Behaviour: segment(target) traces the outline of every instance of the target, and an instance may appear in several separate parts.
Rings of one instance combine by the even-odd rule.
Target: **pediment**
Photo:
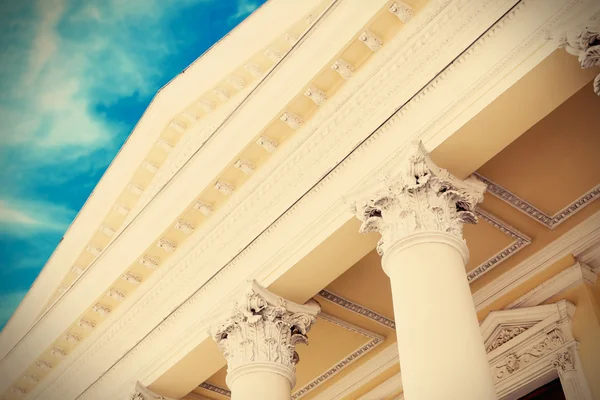
[[[572,304],[566,301],[561,301],[555,304],[545,305],[509,310],[492,311],[481,324],[480,327],[484,341],[486,350],[489,353],[524,333],[534,327],[543,325],[545,326],[572,317],[575,308]]]

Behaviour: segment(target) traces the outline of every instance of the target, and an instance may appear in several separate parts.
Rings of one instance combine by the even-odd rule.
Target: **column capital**
[[[133,393],[129,396],[128,400],[170,400],[151,391],[144,386],[139,382],[137,382],[134,389]]]
[[[482,201],[486,185],[472,176],[464,180],[457,179],[446,170],[438,167],[431,159],[420,141],[413,141],[407,160],[384,175],[380,183],[364,190],[352,203],[352,211],[362,223],[360,233],[366,233],[374,231],[379,232],[382,236],[377,246],[378,253],[382,255],[399,241],[417,233],[433,232],[450,234],[464,243],[462,232],[463,223],[476,223],[475,206]]]
[[[578,22],[573,24],[565,31],[558,36],[558,44],[560,48],[564,48],[569,53],[578,57],[581,67],[584,69],[600,66],[600,15],[596,14],[594,17],[582,22]],[[597,95],[600,95],[600,74],[598,74],[594,80],[594,90]]]
[[[308,344],[307,334],[320,311],[320,305],[312,299],[303,306],[284,299],[268,291],[252,280],[242,295],[237,300],[225,318],[210,328],[211,335],[218,345],[228,362],[228,381],[234,374],[235,370],[250,370],[253,364],[263,369],[271,366],[274,372],[283,374],[294,380],[295,366],[299,359],[294,346],[299,343]]]

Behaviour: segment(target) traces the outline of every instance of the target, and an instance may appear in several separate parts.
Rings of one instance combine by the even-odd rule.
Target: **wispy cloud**
[[[37,234],[44,232],[64,232],[67,227],[74,216],[75,212],[63,206],[54,203],[39,201],[29,201],[21,199],[17,200],[0,199],[0,231],[9,232],[16,236],[21,236],[28,235],[32,233]]]
[[[231,23],[239,23],[242,19],[246,17],[255,10],[261,5],[263,1],[249,0],[239,0],[236,2],[237,7],[237,11],[229,17],[228,21]]]
[[[3,56],[0,65],[0,185],[0,251],[4,257],[0,272],[0,328],[6,312],[6,319],[31,283],[134,125],[158,88],[175,76],[265,0],[180,0],[175,2],[160,0],[22,0],[0,2],[0,47]]]

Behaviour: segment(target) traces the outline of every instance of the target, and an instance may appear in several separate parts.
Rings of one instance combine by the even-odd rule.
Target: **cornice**
[[[598,276],[590,267],[580,262],[576,262],[573,266],[559,273],[541,284],[505,307],[507,309],[535,306],[543,302],[551,297],[570,289],[577,287],[583,284],[593,287],[596,283]]]
[[[431,57],[435,57],[435,55],[439,55],[440,46],[446,46],[454,39],[455,46],[463,46],[468,39],[464,36],[460,36],[462,41],[456,42],[458,38],[456,36],[460,32],[465,34],[464,27],[466,25],[460,25],[456,27],[459,30],[453,35],[443,36],[443,41],[435,42],[435,36],[437,34],[441,33],[439,26],[445,24],[434,24],[438,27],[434,32],[428,31],[430,42],[434,42],[439,47],[431,46],[429,47],[425,46],[429,55],[429,59],[419,59],[414,53],[410,55],[411,59],[416,58],[414,67],[421,70],[420,72],[424,74],[420,76],[420,79],[416,79],[415,73],[407,73],[406,77],[404,76],[399,77],[397,73],[393,74],[392,72],[401,66],[396,63],[391,64],[393,67],[391,71],[387,72],[387,76],[391,78],[392,74],[399,81],[395,85],[391,85],[384,79],[380,79],[378,83],[368,86],[372,89],[371,94],[377,93],[378,96],[389,99],[392,94],[402,97],[403,96],[407,96],[409,91],[414,90],[414,85],[422,84],[423,80],[426,80],[426,76],[425,72],[432,72],[423,69],[427,65],[433,69],[438,68],[440,63],[444,63],[446,59],[454,56],[454,54],[443,53],[447,57],[440,57],[440,59],[436,59],[436,63],[432,63]],[[152,343],[156,349],[156,341],[158,336],[164,332],[172,330],[174,325],[174,318],[185,318],[184,316],[194,307],[190,307],[190,305],[196,303],[200,297],[204,298],[206,296],[213,293],[215,289],[215,283],[225,281],[224,276],[230,276],[232,267],[238,265],[240,258],[237,258],[234,262],[229,265],[229,268],[222,271],[212,284],[204,286],[200,292],[204,296],[194,296],[175,312],[162,324],[160,329],[154,331],[145,337],[145,339],[137,346],[135,351],[130,351],[119,363],[119,369],[126,365],[131,365],[131,358],[134,356],[138,357],[142,354],[144,355],[142,358],[150,357],[147,351],[141,353],[140,349],[144,347],[148,350],[148,343]],[[310,157],[304,157],[299,154],[292,158],[290,162],[297,163],[301,161],[307,165],[314,164],[316,158],[317,162],[323,160],[328,156],[328,160],[335,159],[339,156],[331,150],[332,146],[330,144],[340,140],[332,132],[332,127],[323,128],[323,130],[319,136],[319,139],[323,142],[323,136],[329,135],[328,139],[326,143],[321,143],[317,148],[321,148],[323,150],[323,147],[329,151],[314,151],[314,156],[309,152],[311,151],[316,150],[315,145],[309,146],[305,146],[302,150],[310,153]],[[352,139],[348,139],[348,143],[356,140],[357,136],[364,135],[365,130],[348,129],[349,126],[356,126],[357,124],[356,117],[350,117],[352,113],[351,110],[346,110],[339,114],[339,118],[335,118],[336,125],[343,124],[344,126],[339,126],[335,129],[339,129],[339,133],[352,134]],[[130,323],[131,319],[134,315],[130,315],[125,322],[119,322],[118,326],[114,326],[108,329],[111,333],[105,336],[102,341],[94,343],[95,348],[93,352],[86,352],[86,357],[77,360],[77,366],[81,367],[93,357],[99,350],[101,348],[120,330]],[[467,13],[468,17],[467,21],[463,23],[472,27],[473,25],[474,19],[482,25],[488,23],[490,17],[488,14],[488,19],[482,19],[483,8],[492,15],[500,10],[489,7],[486,8],[486,4],[477,4],[477,7],[481,7],[478,13],[473,13],[472,9],[470,14],[466,12],[469,6],[462,3],[462,8],[458,7],[452,11],[456,13]],[[381,103],[376,101],[374,102],[373,106],[366,107],[364,101],[358,101],[352,105],[356,107],[365,107],[364,114],[367,115],[373,115],[375,120],[379,117],[387,112],[386,111],[397,106],[387,103],[385,107],[381,107]],[[172,287],[173,279],[171,276],[170,279],[163,280],[160,284],[164,284],[163,288],[155,288],[157,293],[145,299],[145,301],[135,307],[148,307],[150,301],[154,299],[158,299],[158,295],[164,296],[164,288],[165,287]],[[223,246],[214,246],[214,250],[207,253],[215,254],[214,256],[210,255],[206,255],[207,263],[216,264],[217,265],[229,256],[227,253],[217,258],[210,258],[212,257],[216,257],[217,252],[223,250]],[[380,134],[388,130],[391,125],[399,122],[398,118],[394,118],[385,128],[388,129],[381,129],[377,135],[373,135],[369,140],[363,143],[361,152],[372,145],[376,139],[380,138]],[[240,256],[252,258],[248,256],[252,252],[256,252],[256,249],[262,247],[265,239],[253,241],[253,246],[247,248]],[[274,207],[270,207],[273,203],[280,204],[282,203],[272,202],[260,202],[259,207],[269,209],[270,216],[280,213],[282,206]],[[104,369],[106,365],[106,361],[103,367],[99,365],[95,366],[93,371],[91,369],[72,368],[73,371],[84,371],[88,376],[98,374],[99,370],[101,375],[105,370]],[[147,332],[148,326],[151,326],[156,323],[157,318],[148,318],[148,320],[143,323],[144,327],[136,326],[139,335],[133,337],[137,337],[144,332]],[[277,224],[273,224],[269,230],[265,232],[265,236],[272,236],[276,227],[285,221],[291,222],[290,214],[287,214],[285,218],[279,219]],[[337,171],[328,175],[322,182],[328,185],[334,185],[333,178],[342,176],[340,173],[341,169],[336,169]],[[312,180],[307,178],[308,173],[290,174],[289,179],[285,179],[286,183],[291,179],[298,180],[298,175],[305,179]],[[198,246],[198,252],[196,252],[189,258],[195,258],[204,251],[209,250],[203,245]],[[197,274],[197,271],[201,270],[196,261],[196,280],[206,279],[206,273]],[[359,152],[352,153],[355,157],[349,157],[344,160],[347,168],[348,163],[352,163],[356,162],[356,154],[361,153]],[[180,319],[177,323],[178,329],[189,329],[190,326],[198,325],[194,323],[186,322],[189,328],[182,327],[182,320]],[[276,178],[282,180],[289,171],[284,171],[284,172],[272,175],[274,180]],[[408,62],[409,55],[405,55],[403,52],[398,52],[398,48],[394,48],[395,56],[406,57]],[[243,238],[239,238],[231,244],[233,248],[238,247],[240,242],[247,239]],[[324,193],[325,191],[323,187],[315,187],[313,194]],[[256,217],[261,214],[255,214],[249,213],[248,220],[256,220]],[[99,390],[100,384],[102,384],[103,379],[98,379],[96,382],[96,386],[95,390]],[[322,174],[322,171],[311,171],[310,178],[316,175]],[[173,296],[173,301],[179,301],[184,294],[179,294],[181,295]],[[390,146],[385,140],[380,140],[380,144],[377,146]],[[207,301],[204,309],[206,310],[215,302],[211,301]],[[74,376],[72,372],[71,374],[65,375],[65,379],[68,377],[73,382]],[[335,150],[342,153],[346,151],[346,145],[344,148],[336,149]],[[309,202],[307,198],[303,198],[302,207]],[[378,106],[381,110],[376,114],[371,114]],[[118,368],[113,368],[110,372],[111,376],[116,372]],[[265,219],[265,223],[268,225],[269,221],[274,217],[269,217]],[[194,309],[193,311],[196,320],[198,315],[197,313],[198,309]],[[423,45],[416,46],[416,43],[412,43],[413,47],[418,47],[422,50]],[[189,261],[184,262],[181,267],[189,266]],[[280,201],[289,201],[289,198],[284,198],[282,195]],[[227,230],[231,227],[229,223],[224,225],[228,225],[222,228]],[[246,203],[244,208],[243,212],[247,212],[248,203]],[[345,98],[342,97],[337,101],[342,102],[346,102]],[[264,229],[264,223],[263,225],[256,227],[256,229]],[[389,93],[387,90],[381,91],[382,87],[389,88]],[[298,209],[298,207],[290,209],[291,213]],[[132,365],[140,365],[140,359]],[[84,380],[78,382],[89,382],[89,377]],[[406,117],[410,115],[405,112],[401,116]],[[272,186],[265,185],[265,189],[271,189]],[[189,273],[185,275],[181,275],[181,278],[188,277]],[[126,347],[130,345],[123,342],[122,346]],[[468,86],[473,83],[472,81],[464,84]],[[400,90],[402,85],[405,85],[405,90]],[[340,214],[337,211],[332,214],[336,216]],[[349,143],[348,147],[354,146],[354,143]],[[311,132],[307,128],[304,133]],[[235,286],[235,278],[231,284]],[[177,289],[182,289],[183,288],[180,284]],[[493,33],[496,34],[501,30],[499,29]],[[295,188],[297,188],[297,185],[289,185]],[[243,227],[248,225],[243,224],[238,224]],[[178,259],[174,259],[173,263],[180,260]],[[255,182],[262,182],[258,178]],[[106,352],[106,359],[110,356]],[[258,170],[256,177],[261,173]],[[368,97],[363,94],[361,98]],[[196,284],[194,283],[190,282],[190,286]],[[385,48],[380,51],[385,53]],[[234,236],[236,231],[231,231]],[[361,75],[365,78],[365,72]],[[392,103],[398,104],[395,100]],[[357,78],[362,74],[357,74]],[[287,186],[282,183],[282,187]],[[309,200],[314,202],[314,198]],[[248,233],[248,235],[253,235],[253,233]],[[289,150],[292,147],[287,146]],[[326,221],[323,218],[321,222]],[[91,392],[85,395],[89,396]],[[553,9],[547,8],[548,11]],[[408,86],[406,82],[410,82]],[[361,129],[365,129],[364,125]],[[390,138],[388,134],[386,138]],[[356,183],[356,175],[354,181]],[[278,192],[277,196],[281,196]],[[255,201],[252,205],[256,205]],[[391,148],[398,148],[396,146]],[[364,172],[362,176],[366,175]],[[445,6],[448,3],[444,3]],[[371,121],[372,124],[375,121]],[[372,163],[368,165],[372,166]],[[271,195],[275,195],[273,192]],[[368,167],[366,167],[369,172]]]

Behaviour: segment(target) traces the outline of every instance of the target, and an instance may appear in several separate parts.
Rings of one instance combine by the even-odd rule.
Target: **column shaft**
[[[264,368],[260,368],[260,364],[243,371],[238,371],[235,378],[228,377],[228,382],[232,395],[232,400],[253,400],[257,399],[266,400],[290,400],[292,387],[291,382],[289,377],[276,372],[271,364]]]
[[[362,196],[354,202],[352,210],[362,222],[360,231],[364,233],[378,231],[382,236],[377,246],[384,269],[391,281],[403,386],[406,400],[491,400],[497,398],[465,270],[468,252],[463,236],[463,224],[477,222],[475,207],[482,201],[485,185],[473,177],[461,181],[433,163],[421,142],[413,142],[405,163],[401,163],[383,175],[380,184],[368,186]]]
[[[419,237],[412,237],[411,244],[405,245],[408,239],[389,249],[382,260],[383,266],[391,281],[403,386],[406,400],[434,399],[479,400],[495,399],[496,396],[487,358],[465,272],[463,256],[457,246],[465,246],[453,236],[448,234],[432,232],[419,234],[423,242],[415,241]]]

